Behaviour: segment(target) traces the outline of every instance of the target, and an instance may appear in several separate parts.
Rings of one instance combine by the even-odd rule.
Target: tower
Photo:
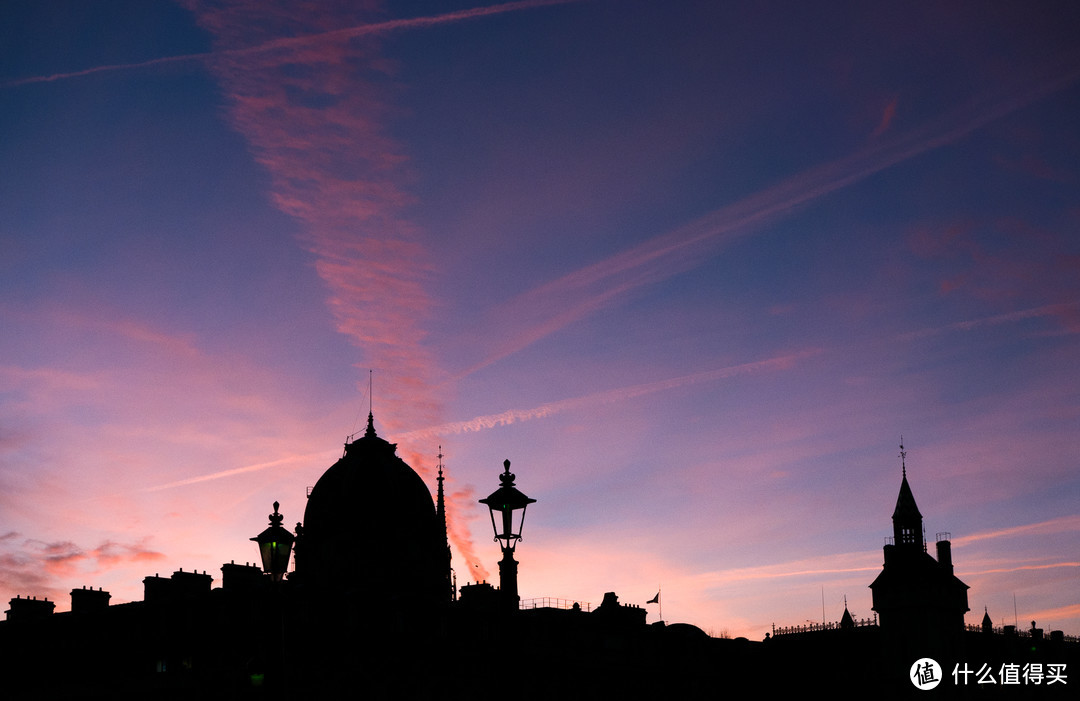
[[[901,441],[902,480],[898,497],[892,518],[893,523],[894,543],[899,547],[926,550],[922,513],[919,511],[906,476],[906,452]]]
[[[902,479],[893,516],[893,541],[883,547],[884,563],[882,571],[870,586],[872,590],[873,610],[877,612],[887,649],[893,654],[936,657],[939,661],[953,659],[961,644],[964,627],[964,613],[968,611],[967,586],[954,575],[951,554],[951,544],[944,533],[937,543],[937,560],[927,553],[923,531],[923,521],[906,476],[906,453],[901,442]]]

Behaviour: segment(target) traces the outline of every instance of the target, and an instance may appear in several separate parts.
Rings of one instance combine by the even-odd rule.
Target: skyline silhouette
[[[267,528],[254,538],[262,564],[223,563],[219,586],[211,573],[183,570],[143,577],[144,600],[110,606],[111,592],[85,587],[70,591],[71,611],[56,613],[54,602],[33,597],[11,599],[0,626],[0,651],[15,698],[66,697],[145,698],[147,694],[228,694],[235,697],[338,696],[360,692],[397,698],[419,698],[441,693],[457,696],[476,688],[477,678],[524,698],[666,695],[697,696],[710,691],[791,693],[806,689],[830,665],[843,667],[845,685],[879,698],[917,698],[924,688],[943,686],[944,698],[965,697],[973,684],[1001,684],[1000,690],[1030,698],[1061,698],[1068,693],[1069,669],[1080,665],[1080,638],[1040,628],[995,627],[986,610],[980,625],[965,625],[968,586],[955,576],[949,534],[937,534],[934,557],[927,552],[923,519],[902,463],[902,478],[892,518],[894,536],[883,546],[884,567],[872,583],[874,619],[855,620],[846,605],[840,622],[775,628],[760,640],[708,634],[692,623],[661,620],[646,626],[647,606],[622,602],[615,591],[606,591],[600,604],[550,598],[522,600],[516,585],[526,509],[537,501],[518,490],[507,459],[496,490],[484,498],[501,558],[498,587],[484,581],[456,586],[446,534],[445,494],[441,482],[434,498],[415,471],[397,456],[397,446],[378,436],[370,411],[365,432],[347,443],[343,457],[327,469],[310,492],[303,519],[290,534],[275,501]],[[360,539],[359,534],[382,529],[385,537]],[[662,603],[660,589],[645,605]]]
[[[142,599],[141,578],[159,569],[212,570],[243,555],[276,500],[289,525],[300,518],[310,489],[373,406],[377,427],[434,490],[437,454],[444,453],[450,543],[460,583],[498,578],[498,557],[479,498],[491,491],[493,471],[509,456],[522,489],[534,498],[519,583],[521,596],[643,604],[663,586],[665,618],[756,640],[775,626],[841,618],[845,597],[855,618],[867,618],[900,472],[896,441],[905,435],[908,474],[929,532],[950,531],[957,576],[969,586],[970,624],[987,606],[996,623],[1080,632],[1080,513],[1078,398],[1080,167],[1080,57],[1073,46],[1078,9],[1068,3],[986,10],[944,2],[885,8],[586,2],[321,4],[319,13],[299,14],[289,4],[181,2],[11,7],[0,46],[0,422],[0,598],[47,594],[63,611],[72,588],[102,586],[116,603]]]

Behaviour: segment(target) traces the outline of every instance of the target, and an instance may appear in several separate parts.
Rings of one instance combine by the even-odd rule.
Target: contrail
[[[425,437],[474,432],[534,419],[546,417],[579,407],[625,400],[648,394],[700,383],[713,381],[755,372],[788,369],[800,360],[821,353],[819,348],[796,353],[659,381],[620,388],[543,404],[529,409],[514,409],[499,413],[481,416],[465,421],[453,422],[414,431],[399,436],[399,440],[417,440]]]
[[[1055,533],[1080,531],[1080,516],[1066,516],[1041,522],[991,531],[987,531],[958,538],[951,541],[955,546],[959,546],[978,541],[1020,535],[1043,535]]]
[[[525,409],[513,409],[457,422],[451,422],[394,435],[394,441],[415,441],[437,436],[476,432],[529,420],[544,418],[580,407],[626,400],[652,393],[756,372],[788,369],[800,360],[825,353],[827,349],[816,348],[800,352],[707,371],[560,400]],[[984,325],[994,325],[1050,315],[1080,303],[1058,304],[975,320],[954,323],[941,328],[929,329],[898,335],[898,340],[910,340],[955,330],[967,330]],[[258,471],[299,461],[326,458],[328,452],[320,451],[198,476],[147,488],[142,491],[153,492]],[[1047,533],[1080,530],[1080,516],[1070,516],[1028,525],[970,535],[952,540],[955,546],[980,540],[1029,533]]]
[[[151,66],[200,60],[213,57],[215,53],[200,53],[158,58],[136,63],[103,65],[77,71],[53,74],[46,76],[36,76],[19,79],[7,82],[0,87],[8,88],[37,83],[45,83],[81,77],[98,73],[137,69]]]
[[[154,492],[233,476],[302,461],[307,461],[320,458],[325,460],[328,451],[321,451],[304,455],[292,456],[268,462],[254,464],[207,474],[146,488],[141,491]]]
[[[458,379],[517,352],[540,339],[607,306],[625,294],[647,284],[658,282],[700,265],[721,246],[751,233],[755,228],[782,217],[814,201],[930,151],[952,144],[982,127],[1076,83],[1080,76],[1080,58],[1072,53],[1020,84],[1014,84],[967,104],[894,139],[804,171],[730,205],[721,208],[683,226],[577,270],[516,297],[502,308],[507,318],[534,319],[528,327],[506,341],[489,356],[458,375]]]
[[[1054,304],[972,320],[956,322],[942,327],[928,328],[899,335],[899,340],[914,340],[938,335],[950,331],[968,331],[985,326],[995,326],[1020,321],[1031,318],[1036,318],[1048,316],[1059,316],[1068,311],[1080,309],[1080,300]]]
[[[1070,568],[1080,567],[1080,562],[1067,562],[1069,561],[1039,565],[1023,565],[1012,567],[981,570],[973,570],[960,572],[957,576],[973,576],[989,574],[996,574],[1023,571],[1052,569],[1069,567]]]
[[[251,55],[327,41],[390,33],[395,31],[426,27],[530,9],[583,2],[585,0],[520,0],[493,6],[468,9],[437,15],[392,20],[356,26],[300,37],[283,38],[244,48],[163,57],[135,63],[103,65],[76,71],[29,77],[14,80],[1,84],[0,88],[8,88],[37,83],[45,83],[81,77],[98,73],[130,70],[167,64],[207,60],[221,57]]]
[[[625,400],[650,393],[762,371],[789,369],[795,362],[821,352],[815,349],[806,351],[639,385],[615,389],[589,395],[547,403],[531,409],[513,410],[459,422],[449,423],[394,435],[395,442],[408,442],[428,437],[479,431],[532,419],[541,418],[582,406]],[[175,481],[146,488],[141,491],[155,492],[234,476],[304,461],[327,458],[327,450],[307,454],[291,456],[271,461],[243,466]]]

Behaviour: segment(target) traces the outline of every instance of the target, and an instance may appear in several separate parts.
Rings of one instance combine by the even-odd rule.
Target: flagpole
[[[659,610],[660,622],[663,622],[662,609],[661,587],[658,585],[657,595],[645,603],[648,604],[657,603],[659,606]]]

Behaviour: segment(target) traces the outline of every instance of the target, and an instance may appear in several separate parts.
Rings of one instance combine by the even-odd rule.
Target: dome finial
[[[368,422],[365,434],[365,438],[376,437],[373,421],[373,412],[372,408],[373,404],[373,400],[372,396],[373,390],[373,370],[369,368],[369,411]]]

